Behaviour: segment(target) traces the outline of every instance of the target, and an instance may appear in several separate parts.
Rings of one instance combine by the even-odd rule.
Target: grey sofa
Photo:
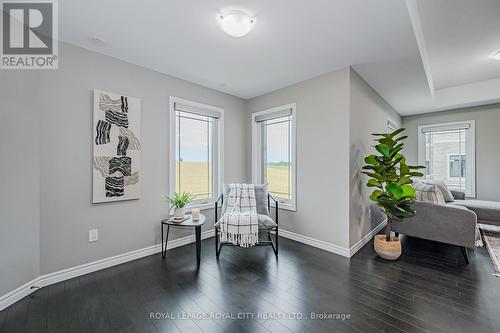
[[[476,224],[479,223],[496,225],[500,226],[500,202],[477,200],[471,200],[465,199],[465,193],[456,191],[451,191],[455,200],[444,205],[438,205],[426,202],[415,202],[413,206],[417,213],[414,217],[395,222],[393,225],[393,230],[396,234],[400,233],[409,236],[460,246],[466,263],[469,263],[467,248],[474,248],[476,243]],[[381,213],[376,205],[372,209],[372,219],[379,219]]]
[[[477,217],[476,213],[463,206],[456,204],[457,200],[453,202],[445,205],[438,205],[426,202],[417,202],[412,205],[417,212],[414,217],[395,222],[393,225],[393,230],[396,234],[400,233],[409,236],[455,245],[460,247],[466,263],[469,263],[467,248],[474,248],[476,239],[476,229]],[[452,192],[455,199],[463,199],[465,194],[458,192]]]

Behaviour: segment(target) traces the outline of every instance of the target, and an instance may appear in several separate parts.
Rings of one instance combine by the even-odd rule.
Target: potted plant
[[[416,213],[411,204],[415,202],[415,191],[412,185],[413,183],[412,177],[423,177],[422,173],[415,171],[426,167],[407,165],[405,157],[400,153],[404,146],[403,142],[408,136],[400,136],[395,138],[406,129],[401,128],[391,133],[377,134],[373,134],[377,143],[374,147],[379,154],[374,154],[367,156],[364,160],[366,164],[363,168],[363,173],[370,177],[367,183],[368,187],[375,188],[369,198],[378,205],[387,217],[387,223],[385,235],[375,235],[374,246],[375,250],[380,257],[390,260],[396,260],[401,254],[401,244],[398,238],[391,235],[392,224],[396,221],[412,216]]]
[[[169,210],[169,213],[172,208],[175,208],[174,215],[174,217],[179,219],[184,217],[185,213],[185,206],[194,199],[193,198],[193,197],[190,193],[184,192],[181,194],[174,193],[174,195],[170,197],[167,197],[168,202],[172,205],[171,206]]]

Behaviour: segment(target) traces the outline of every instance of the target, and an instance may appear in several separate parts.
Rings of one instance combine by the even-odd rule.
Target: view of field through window
[[[269,192],[277,198],[288,200],[292,200],[292,184],[291,141],[291,117],[287,116],[269,120],[263,122],[263,134],[265,149],[263,149],[263,159],[264,163],[263,178],[268,184]]]
[[[213,149],[212,145],[214,126],[214,119],[206,116],[201,116],[179,111],[176,115],[176,182],[175,191],[179,193],[186,192],[191,193],[196,200],[212,199],[213,195]],[[287,116],[265,121],[263,125],[265,139],[263,180],[268,183],[270,193],[277,198],[288,200],[292,200],[291,129],[291,117]]]
[[[177,112],[176,117],[176,187],[175,191],[178,193],[187,192],[193,195],[195,200],[211,199],[213,195],[213,147],[212,147],[214,124],[214,119],[207,116],[201,116],[184,112]]]

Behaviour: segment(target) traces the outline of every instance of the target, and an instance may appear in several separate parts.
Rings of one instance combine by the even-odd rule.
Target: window
[[[448,155],[448,171],[449,169],[448,177],[451,178],[458,178],[456,177],[464,178],[466,174],[465,169],[466,171],[466,163],[465,156],[466,155],[463,154],[459,155]]]
[[[426,166],[425,175],[426,179],[443,180],[452,189],[465,192],[468,197],[475,197],[475,121],[467,121],[433,125],[429,125],[419,126],[418,130],[419,136],[418,150],[419,158],[419,164]]]
[[[223,123],[223,109],[211,106],[171,97],[170,104],[170,194],[188,192],[192,194],[194,198],[192,205],[200,205],[212,203],[219,195],[221,180],[222,133]]]
[[[274,196],[280,203],[280,207],[291,210],[296,210],[296,177],[295,172],[296,168],[295,153],[295,104],[291,104],[253,114],[253,183],[267,183],[270,194]]]

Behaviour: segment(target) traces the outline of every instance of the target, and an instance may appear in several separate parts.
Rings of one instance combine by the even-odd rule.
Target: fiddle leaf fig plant
[[[408,137],[403,135],[398,137],[405,129],[401,128],[391,133],[373,134],[377,143],[374,147],[378,154],[373,154],[365,157],[364,161],[366,164],[363,168],[363,173],[370,177],[367,183],[367,186],[374,189],[369,198],[376,203],[387,216],[386,241],[390,242],[391,238],[392,222],[414,216],[416,212],[410,205],[415,202],[415,191],[412,185],[413,183],[412,177],[422,177],[423,174],[415,170],[424,169],[424,166],[417,166],[407,165],[406,158],[400,153],[404,146],[403,141]]]

